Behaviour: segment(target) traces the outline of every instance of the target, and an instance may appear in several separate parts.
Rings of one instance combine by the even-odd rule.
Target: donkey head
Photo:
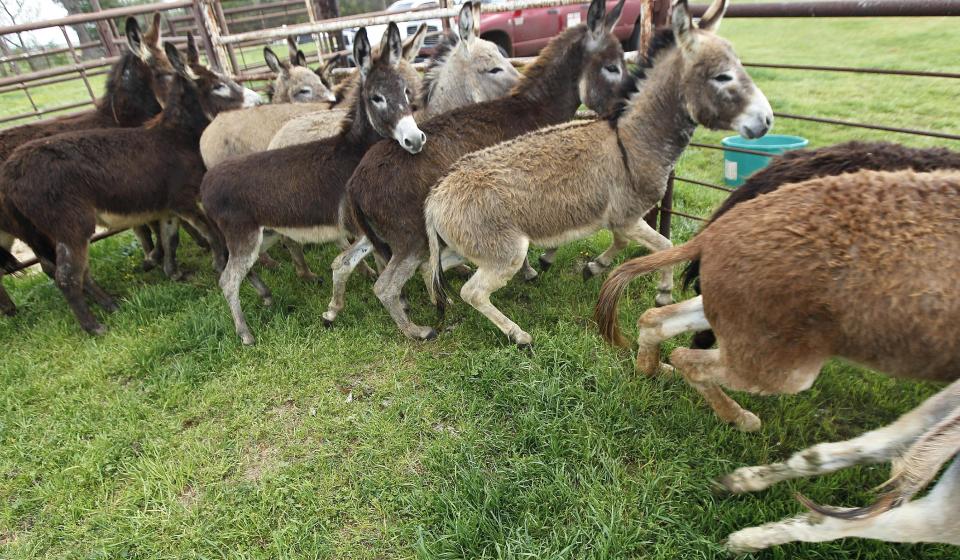
[[[746,138],[756,138],[765,135],[773,123],[773,111],[765,96],[756,86],[744,69],[730,43],[715,34],[727,6],[727,0],[714,0],[695,27],[692,22],[686,0],[679,0],[673,5],[672,28],[681,53],[682,63],[681,73],[682,93],[687,112],[694,121],[709,128],[734,130]]]
[[[125,33],[129,49],[143,64],[125,71],[121,79],[125,81],[144,83],[149,83],[154,95],[161,105],[165,100],[173,79],[174,70],[164,51],[160,38],[161,15],[155,12],[151,25],[145,34],[141,34],[139,25],[134,17],[128,17],[125,23]]]
[[[359,68],[359,85],[357,102],[362,106],[369,122],[379,135],[388,138],[393,138],[409,152],[415,154],[420,152],[426,140],[426,136],[418,127],[413,117],[410,100],[414,93],[399,67],[404,59],[399,30],[395,23],[390,23],[381,43],[379,55],[374,57],[365,28],[361,28],[355,39],[353,54]]]
[[[605,0],[592,0],[587,14],[586,31],[583,40],[584,56],[587,57],[579,81],[580,100],[588,107],[602,114],[607,113],[620,99],[621,87],[626,74],[623,50],[619,41],[612,32],[622,13],[624,0],[619,0],[612,10],[607,14]]]
[[[304,65],[294,65],[280,60],[277,56],[269,47],[265,47],[263,52],[265,60],[268,66],[277,76],[273,85],[274,102],[298,102],[327,101],[332,102],[336,100],[334,95],[316,74]],[[303,52],[298,50],[295,56],[297,60],[305,63]]]
[[[204,110],[211,119],[216,116],[219,112],[239,108],[246,108],[261,104],[262,100],[259,94],[252,90],[244,87],[225,75],[212,71],[201,63],[199,52],[192,34],[188,33],[187,40],[187,68],[200,90],[200,97]]]
[[[480,18],[480,1],[464,3],[459,14],[458,25],[459,38],[449,34],[441,44],[431,60],[424,79],[421,108],[425,109],[429,115],[436,115],[458,107],[502,97],[510,91],[520,78],[520,74],[502,54],[496,44],[478,37]]]

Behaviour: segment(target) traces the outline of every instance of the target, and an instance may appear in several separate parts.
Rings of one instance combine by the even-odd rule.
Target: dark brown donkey
[[[112,66],[106,82],[106,92],[96,103],[95,109],[41,123],[23,125],[0,132],[0,163],[6,160],[16,147],[30,141],[72,131],[99,128],[138,127],[162,110],[158,98],[162,99],[168,89],[172,74],[172,69],[159,42],[160,32],[160,14],[155,14],[150,28],[143,36],[137,21],[131,17],[127,19],[125,29],[129,50]],[[12,231],[15,227],[15,221],[0,208],[0,248],[9,251],[16,237]],[[17,310],[0,283],[0,313],[11,315]],[[144,247],[148,253],[152,247]]]
[[[96,335],[105,332],[83,299],[84,286],[88,287],[94,300],[107,310],[117,309],[114,300],[93,282],[88,269],[89,240],[97,224],[115,228],[131,227],[174,215],[184,219],[205,235],[214,248],[220,246],[198,204],[199,189],[205,169],[199,153],[199,136],[217,110],[241,106],[244,102],[243,91],[209,71],[196,74],[185,64],[174,46],[167,42],[164,49],[175,71],[163,112],[142,128],[74,132],[32,142],[19,147],[0,169],[0,184],[5,205],[17,221],[24,239],[38,255],[56,264],[56,281],[84,329]]]
[[[360,67],[359,83],[340,133],[331,138],[250,155],[225,162],[210,171],[203,180],[202,198],[204,208],[223,234],[230,257],[220,279],[220,286],[230,307],[237,333],[245,344],[253,344],[255,340],[246,323],[239,300],[239,289],[243,278],[248,277],[268,306],[272,303],[269,290],[251,268],[262,248],[278,238],[272,234],[264,244],[264,227],[298,242],[320,243],[339,240],[342,236],[339,208],[347,180],[369,147],[383,138],[393,138],[410,153],[418,153],[427,139],[415,124],[409,99],[412,92],[400,69],[403,58],[400,35],[396,24],[391,23],[383,37],[379,55],[375,61],[364,28],[356,35],[354,57]]]
[[[432,187],[461,156],[518,136],[536,129],[572,119],[581,102],[603,114],[618,98],[624,75],[623,50],[611,31],[622,11],[622,0],[607,15],[604,0],[595,0],[590,4],[587,23],[569,29],[551,41],[507,97],[454,110],[426,121],[422,128],[431,140],[419,156],[410,157],[392,145],[381,144],[369,151],[348,184],[348,208],[343,212],[362,236],[333,262],[333,295],[328,309],[322,316],[329,325],[344,306],[343,292],[351,271],[373,247],[389,262],[374,285],[374,291],[405,335],[417,339],[430,339],[437,335],[433,328],[413,324],[407,316],[400,298],[402,288],[425,259],[428,245],[423,214],[424,202]],[[428,288],[432,288],[429,278],[425,278]]]

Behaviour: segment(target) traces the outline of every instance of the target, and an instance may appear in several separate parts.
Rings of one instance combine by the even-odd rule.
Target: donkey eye
[[[617,65],[609,65],[604,68],[607,72],[614,73],[619,73],[621,68]]]
[[[722,83],[728,82],[733,80],[733,76],[727,73],[723,73],[717,75],[713,77],[713,80],[717,82]]]
[[[492,74],[496,74],[504,71],[503,70],[503,69],[499,67],[496,67],[489,70],[488,69],[488,73]]]
[[[306,87],[301,89],[296,93],[299,95],[308,95],[312,93],[312,89]]]
[[[385,103],[385,99],[383,96],[379,95],[372,95],[370,98],[371,101],[376,104],[380,104]]]

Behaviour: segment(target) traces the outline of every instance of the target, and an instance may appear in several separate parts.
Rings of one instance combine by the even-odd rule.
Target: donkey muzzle
[[[734,120],[733,127],[739,134],[745,138],[752,139],[762,137],[772,128],[774,119],[773,111],[767,99],[761,91],[755,87],[749,103],[745,110]]]
[[[416,154],[421,151],[426,141],[426,136],[418,127],[412,116],[404,116],[397,124],[394,130],[394,139],[406,150],[412,154]]]

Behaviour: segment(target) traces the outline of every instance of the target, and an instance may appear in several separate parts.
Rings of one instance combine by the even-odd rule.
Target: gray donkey
[[[631,239],[657,251],[672,245],[644,221],[643,216],[662,198],[669,174],[699,123],[712,129],[732,129],[751,139],[767,133],[774,118],[768,101],[745,72],[730,43],[714,34],[724,13],[727,0],[714,0],[695,28],[685,0],[678,1],[673,8],[672,29],[660,32],[661,49],[656,53],[639,90],[610,121],[576,122],[545,129],[464,157],[434,189],[424,206],[437,306],[444,306],[440,246],[441,238],[452,250],[479,265],[475,274],[464,284],[460,295],[519,345],[530,345],[532,338],[491,303],[489,294],[503,287],[523,265],[530,243],[551,247],[582,238],[606,227],[614,232],[614,244],[588,266],[595,272],[609,265],[613,258]],[[671,303],[672,269],[663,269],[656,303],[662,305]]]

